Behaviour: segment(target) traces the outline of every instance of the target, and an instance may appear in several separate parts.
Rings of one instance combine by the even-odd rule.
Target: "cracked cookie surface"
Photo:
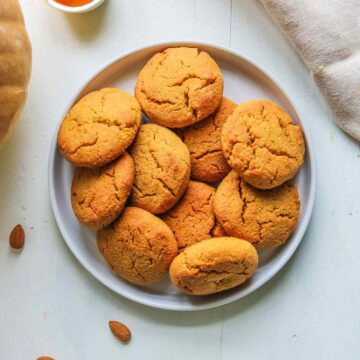
[[[176,287],[187,293],[195,295],[206,295],[215,293],[230,289],[241,284],[253,275],[257,268],[258,264],[258,255],[256,250],[252,244],[246,241],[232,237],[219,237],[205,240],[187,248],[172,261],[170,268],[170,276],[171,280]]]
[[[85,225],[93,229],[99,229],[104,227],[111,223],[120,214],[124,207],[127,199],[130,193],[134,178],[134,164],[132,158],[125,152],[122,156],[115,160],[111,163],[99,169],[91,169],[79,167],[75,168],[71,192],[71,198],[73,210],[78,220]]]
[[[236,107],[236,103],[226,98],[224,98],[214,114],[203,120],[178,131],[179,135],[188,147],[190,152],[191,160],[191,178],[198,180],[209,182],[216,182],[221,180],[231,169],[226,160],[223,154],[221,143],[221,133],[222,127],[226,120],[232,113]]]
[[[104,229],[97,232],[97,241],[99,250],[112,270],[119,276],[134,284],[143,285],[152,283],[161,279],[163,275],[167,272],[171,262],[177,253],[177,245],[174,235],[167,225],[160,219],[143,209],[132,207],[126,207],[120,217],[113,223]]]
[[[293,178],[303,163],[305,148],[304,139],[300,127],[293,124],[292,119],[282,108],[270,101],[261,100],[252,101],[239,105],[223,125],[221,138],[224,155],[231,167],[239,173],[244,180],[256,188],[267,189],[276,187]]]
[[[262,248],[266,248],[275,247],[285,243],[293,231],[298,220],[300,208],[300,200],[296,187],[287,183],[270,190],[263,190],[257,189],[247,184],[235,171],[231,171],[222,181],[216,191],[214,202],[214,209],[216,216],[228,235],[238,237],[248,241],[257,247]]]
[[[140,106],[135,98],[122,90],[110,88],[105,88],[86,95],[73,106],[65,117],[60,127],[57,140],[59,148],[66,159],[75,165],[92,168],[100,167],[110,162],[122,154],[125,150],[132,142],[140,125],[141,117],[141,111]]]
[[[135,162],[135,178],[131,195],[130,200],[131,205],[145,209],[154,214],[159,214],[168,210],[175,204],[185,191],[190,177],[190,155],[186,146],[177,135],[170,130],[156,124],[146,124],[141,126],[137,136],[133,144],[130,149],[130,154]]]
[[[213,200],[215,193],[215,189],[207,184],[195,181],[190,181],[183,196],[176,205],[161,217],[174,233],[180,251],[184,250],[185,248],[198,242],[213,237],[217,237],[226,235],[224,231],[216,219],[213,209]]]
[[[207,53],[196,48],[180,47],[176,48],[169,48],[154,55],[141,70],[135,89],[135,95],[146,115],[153,121],[161,125],[172,128],[187,126],[205,118],[214,112],[221,102],[223,90],[223,80],[221,72],[217,64]]]

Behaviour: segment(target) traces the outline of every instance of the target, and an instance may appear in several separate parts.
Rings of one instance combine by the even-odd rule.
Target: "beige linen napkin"
[[[360,141],[360,0],[261,0],[265,7],[288,37],[314,75],[314,77],[330,108],[338,125],[346,132]]]

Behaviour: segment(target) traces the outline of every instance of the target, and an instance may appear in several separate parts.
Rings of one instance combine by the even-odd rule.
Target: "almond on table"
[[[9,241],[11,248],[19,250],[20,248],[21,250],[24,245],[25,241],[25,233],[23,227],[20,224],[16,225],[10,234]]]
[[[131,338],[131,333],[128,327],[122,323],[121,323],[117,321],[109,321],[109,327],[114,336],[121,341],[125,343],[129,342]]]

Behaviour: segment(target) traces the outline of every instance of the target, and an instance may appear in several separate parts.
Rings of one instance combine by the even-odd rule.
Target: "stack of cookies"
[[[153,56],[139,73],[134,97],[119,89],[107,88],[88,94],[72,107],[62,122],[58,135],[58,146],[64,157],[75,166],[71,195],[73,210],[78,220],[87,227],[97,230],[98,248],[111,269],[119,276],[134,284],[145,285],[160,280],[167,271],[174,285],[188,294],[205,295],[227,290],[243,283],[255,273],[258,265],[257,249],[275,247],[285,243],[293,231],[299,217],[300,201],[296,187],[287,182],[295,176],[303,162],[305,147],[301,130],[284,110],[270,101],[252,101],[238,105],[223,96],[223,77],[219,67],[209,54],[196,48],[179,47],[167,49]],[[142,113],[146,115],[147,121],[142,121]]]

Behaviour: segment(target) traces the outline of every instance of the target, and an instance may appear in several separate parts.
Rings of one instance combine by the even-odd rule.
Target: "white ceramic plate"
[[[314,153],[305,119],[299,120],[294,104],[271,77],[249,60],[232,50],[205,43],[183,42],[181,43],[163,43],[149,46],[130,52],[115,59],[98,71],[70,102],[64,113],[80,98],[90,92],[106,86],[119,87],[132,93],[139,70],[153,54],[170,46],[196,46],[206,51],[215,59],[222,69],[225,84],[224,95],[238,103],[253,99],[270,99],[279,104],[289,112],[296,123],[301,124],[306,142],[306,155],[304,164],[295,180],[301,199],[301,212],[298,224],[292,236],[285,245],[275,250],[261,251],[259,268],[253,277],[244,284],[234,289],[221,293],[203,297],[189,296],[181,293],[173,287],[168,278],[151,286],[142,287],[133,285],[115,276],[110,270],[98,252],[96,242],[95,232],[89,230],[78,223],[71,208],[70,191],[73,171],[73,167],[63,159],[58,150],[56,144],[57,127],[52,144],[49,162],[49,183],[52,208],[61,233],[68,246],[79,261],[92,275],[109,288],[123,296],[139,303],[158,308],[185,311],[206,309],[229,303],[250,294],[272,278],[286,263],[295,251],[301,241],[309,222],[314,202],[316,177]]]

